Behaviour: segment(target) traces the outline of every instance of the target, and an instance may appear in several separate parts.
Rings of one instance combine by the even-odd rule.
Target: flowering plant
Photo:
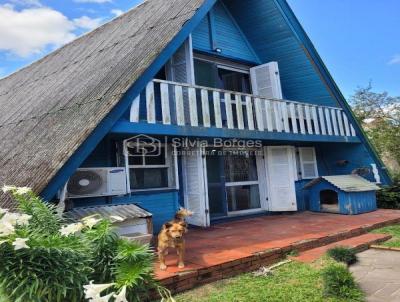
[[[58,215],[55,206],[44,202],[27,187],[4,186],[2,192],[11,194],[18,203],[17,211],[13,212],[6,209],[0,209],[0,292],[12,301],[63,302],[77,302],[81,301],[104,302],[128,302],[142,301],[143,297],[152,287],[163,293],[162,297],[170,298],[169,292],[156,284],[153,278],[153,253],[148,247],[120,238],[113,230],[111,221],[95,216],[86,217],[80,221],[70,221],[66,218]],[[113,221],[118,221],[120,217],[113,217]]]

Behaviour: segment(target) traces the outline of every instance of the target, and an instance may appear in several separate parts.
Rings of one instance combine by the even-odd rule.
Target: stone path
[[[350,267],[350,270],[353,274],[356,280],[364,291],[368,302],[400,302],[400,252],[396,251],[390,251],[371,249],[358,254],[358,263]]]

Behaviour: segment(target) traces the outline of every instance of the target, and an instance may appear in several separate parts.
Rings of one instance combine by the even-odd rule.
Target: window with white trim
[[[131,191],[166,189],[173,189],[177,188],[176,171],[177,167],[176,162],[176,152],[172,152],[172,146],[165,144],[159,144],[149,145],[131,142],[124,142],[124,149],[125,161],[128,173],[127,174],[128,182]]]
[[[318,177],[318,169],[317,165],[316,152],[314,147],[300,147],[299,149],[298,147],[299,153],[299,154],[301,173],[302,179],[310,179]]]

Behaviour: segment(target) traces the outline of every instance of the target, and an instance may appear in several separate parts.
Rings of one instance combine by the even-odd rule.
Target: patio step
[[[330,249],[338,246],[342,246],[349,247],[358,252],[363,251],[367,249],[372,245],[386,241],[392,237],[390,235],[380,234],[376,234],[368,233],[363,235],[362,235],[339,241],[319,247],[308,250],[300,253],[299,256],[291,257],[291,259],[302,262],[309,263],[313,262],[321,257]]]

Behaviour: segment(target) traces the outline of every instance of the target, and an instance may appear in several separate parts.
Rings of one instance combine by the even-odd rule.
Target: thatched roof
[[[0,81],[0,185],[6,184],[32,187],[35,192],[41,192],[81,144],[117,103],[128,89],[150,65],[196,11],[203,4],[204,0],[148,0],[132,10],[50,54],[42,59]],[[11,207],[12,203],[8,197],[0,192],[0,207]]]

